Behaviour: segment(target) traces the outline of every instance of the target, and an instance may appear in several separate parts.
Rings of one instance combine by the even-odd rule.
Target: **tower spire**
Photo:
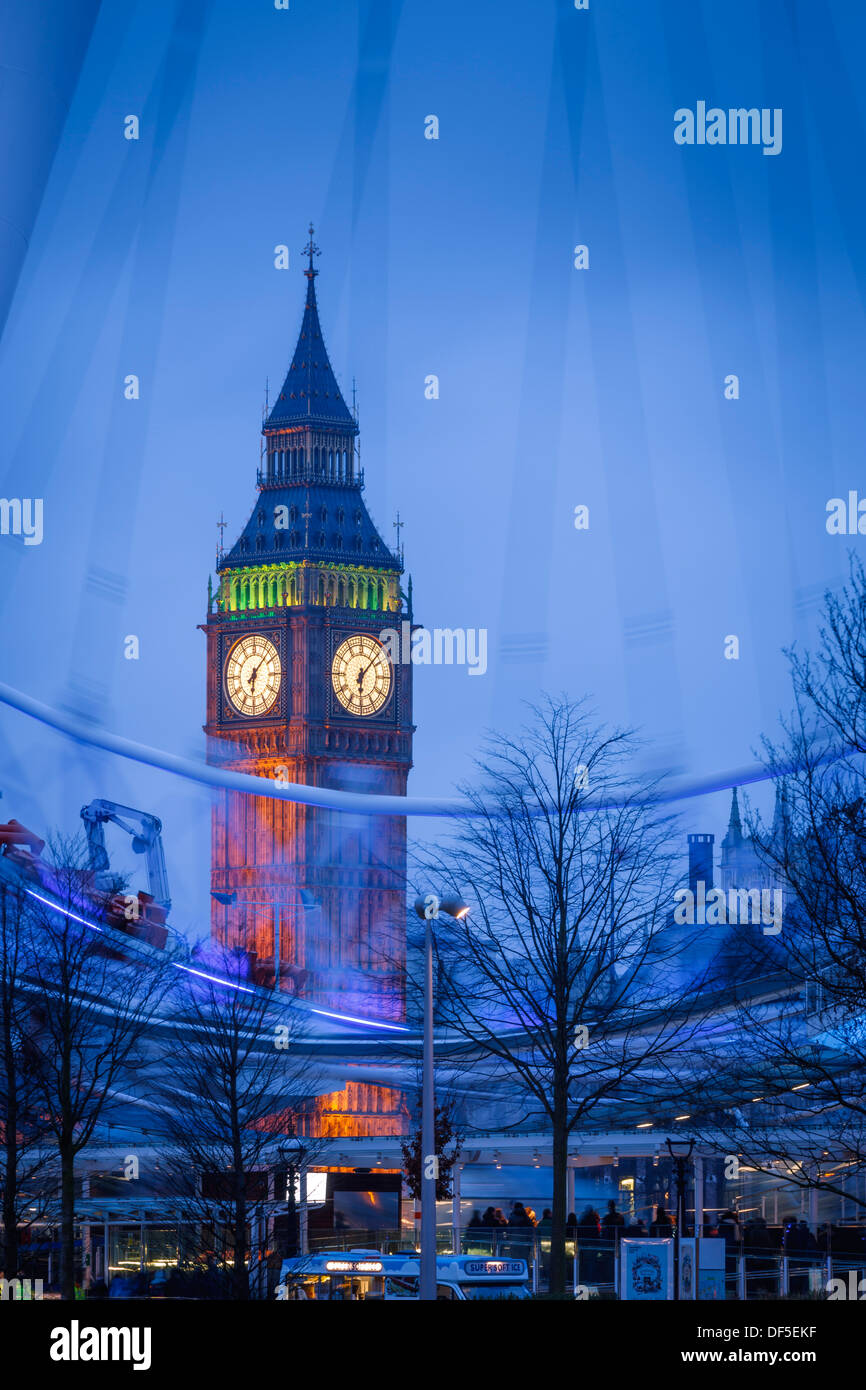
[[[308,281],[303,318],[292,361],[278,396],[266,419],[265,430],[296,428],[300,425],[358,435],[357,420],[344,401],[324,344],[316,296],[315,279],[318,274],[314,261],[321,252],[314,239],[314,230],[311,222],[309,229],[309,240],[303,250],[308,262],[304,274]]]
[[[738,799],[738,788],[734,787],[732,793],[731,809],[727,831],[723,841],[723,847],[729,847],[740,844],[743,840],[742,827]]]
[[[311,281],[317,276],[318,272],[315,268],[313,257],[321,255],[320,250],[314,241],[314,228],[311,221],[308,228],[309,236],[309,240],[307,244],[303,249],[304,253],[308,255],[308,269],[304,272],[306,277]]]

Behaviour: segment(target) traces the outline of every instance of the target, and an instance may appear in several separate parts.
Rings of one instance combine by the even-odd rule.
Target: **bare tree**
[[[2,1233],[0,1248],[0,1268],[11,1278],[21,1271],[20,1237],[45,1215],[45,1187],[49,1179],[49,1160],[45,1145],[46,1131],[35,1074],[31,1037],[33,994],[27,985],[31,970],[33,941],[27,895],[21,885],[1,883],[0,888],[0,1139],[0,1186]]]
[[[209,1236],[214,1264],[227,1276],[229,1296],[240,1301],[250,1299],[250,1223],[255,1218],[267,1220],[269,1174],[284,1164],[280,1155],[281,1144],[295,1132],[295,1120],[316,1088],[314,1074],[304,1050],[300,1007],[291,996],[256,989],[249,980],[244,952],[212,949],[208,964],[189,976],[176,1002],[174,1028],[162,1066],[161,1103],[169,1145],[170,1180],[183,1219],[200,1227]],[[316,1141],[306,1141],[307,1156],[311,1156]]]
[[[141,1079],[146,1062],[144,1035],[168,983],[168,971],[151,959],[146,969],[132,951],[96,920],[99,914],[85,848],[77,838],[51,841],[44,869],[44,889],[32,907],[33,950],[30,964],[35,991],[32,1035],[34,1085],[58,1156],[60,1175],[61,1297],[74,1298],[74,1223],[76,1158],[90,1141],[99,1122],[110,1117],[120,1089],[129,1093]]]
[[[866,1171],[866,1038],[862,1023],[866,1001],[866,574],[860,562],[852,557],[849,584],[838,594],[827,594],[815,652],[788,651],[794,704],[776,739],[765,739],[765,762],[777,785],[775,813],[771,821],[750,810],[747,819],[760,869],[783,895],[782,931],[769,947],[758,947],[776,982],[774,997],[758,991],[752,998],[739,994],[737,1026],[725,1051],[705,1060],[703,1093],[717,1098],[716,1124],[731,1148],[753,1166],[802,1188],[816,1188],[860,1200],[844,1179]]]
[[[472,910],[464,920],[438,923],[440,1021],[451,1030],[452,1048],[438,1050],[447,1060],[471,1058],[475,1091],[508,1096],[513,1110],[551,1127],[553,1172],[551,1292],[562,1293],[565,1282],[566,1169],[570,1137],[607,1105],[651,1105],[651,1096],[667,1078],[663,1061],[692,1035],[695,1025],[686,996],[678,991],[672,957],[681,940],[668,931],[674,884],[669,821],[651,806],[650,789],[629,771],[638,748],[631,734],[599,728],[583,705],[560,699],[532,710],[532,722],[520,738],[491,737],[479,763],[480,785],[466,793],[472,816],[461,821],[448,844],[423,858],[425,881],[466,898]]]

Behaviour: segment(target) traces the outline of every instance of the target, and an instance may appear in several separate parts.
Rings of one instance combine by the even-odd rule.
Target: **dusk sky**
[[[230,546],[253,508],[266,379],[277,392],[294,348],[306,290],[302,252],[311,220],[321,252],[317,293],[328,353],[347,401],[356,382],[367,505],[388,545],[398,510],[419,623],[489,631],[486,674],[449,666],[416,669],[413,795],[447,795],[468,776],[485,728],[516,729],[523,701],[547,691],[590,696],[601,718],[643,730],[647,765],[698,777],[747,764],[790,700],[784,647],[813,641],[823,590],[840,585],[863,537],[827,535],[827,502],[859,488],[864,496],[863,274],[866,96],[854,63],[866,37],[866,7],[844,0],[591,0],[588,12],[565,0],[291,0],[289,9],[227,0],[104,0],[38,211],[0,345],[3,497],[44,499],[43,543],[0,536],[1,681],[114,732],[187,757],[204,758],[206,596],[222,511]],[[69,742],[19,713],[0,706],[2,818],[72,832],[83,803],[102,795],[162,817],[176,925],[203,933],[209,916],[209,795],[204,789]],[[698,106],[782,111],[782,147],[675,143],[675,111]],[[682,829],[724,833],[729,793],[685,804]],[[21,129],[13,152],[25,178],[29,133]],[[140,116],[140,140],[123,138],[128,115]],[[140,400],[124,399],[127,375],[140,377]],[[124,659],[127,635],[139,637],[140,660]],[[275,247],[289,246],[289,270],[275,269]],[[588,269],[575,269],[575,246],[588,247]],[[118,836],[117,862],[139,868]],[[589,529],[574,528],[579,505],[589,507]],[[728,376],[739,377],[739,399],[725,399]],[[439,399],[424,396],[429,376],[439,377]],[[729,637],[739,638],[739,659],[724,657]]]

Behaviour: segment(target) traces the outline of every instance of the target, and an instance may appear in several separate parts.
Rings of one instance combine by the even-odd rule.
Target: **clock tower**
[[[411,619],[401,590],[402,556],[386,546],[367,510],[357,448],[358,424],[343,399],[323,342],[316,296],[315,248],[310,227],[305,308],[294,356],[277,399],[265,418],[257,499],[236,543],[218,555],[218,588],[210,595],[207,622],[207,757],[212,764],[280,781],[359,792],[404,795],[412,759],[412,666],[393,664],[379,634]],[[403,818],[359,816],[225,790],[216,794],[212,818],[212,932],[225,944],[255,951],[258,979],[338,1012],[396,1021],[404,1010],[406,827]],[[323,1133],[382,1134],[401,1130],[402,1096],[382,1088],[347,1082],[344,1090],[319,1100],[319,1128]]]

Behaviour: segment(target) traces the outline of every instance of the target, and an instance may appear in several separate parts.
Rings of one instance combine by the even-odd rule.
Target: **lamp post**
[[[685,1219],[685,1177],[686,1167],[692,1155],[694,1147],[694,1140],[672,1140],[668,1138],[666,1142],[669,1153],[675,1165],[677,1182],[677,1218],[674,1245],[674,1299],[678,1301],[680,1297],[679,1277],[680,1265],[680,1245]]]
[[[306,1150],[298,1137],[292,1134],[287,1137],[284,1143],[280,1144],[278,1151],[287,1176],[287,1188],[286,1197],[289,1222],[289,1236],[286,1258],[295,1258],[299,1252],[298,1212],[296,1190],[296,1183],[303,1172],[303,1161]]]
[[[419,1296],[421,1301],[436,1301],[436,1183],[438,1175],[438,1164],[435,1148],[435,1105],[434,1082],[432,922],[438,919],[440,911],[459,920],[467,915],[469,907],[459,899],[441,899],[431,893],[415,901],[415,911],[424,923],[424,1009],[422,1087],[421,1195],[421,1244]]]

